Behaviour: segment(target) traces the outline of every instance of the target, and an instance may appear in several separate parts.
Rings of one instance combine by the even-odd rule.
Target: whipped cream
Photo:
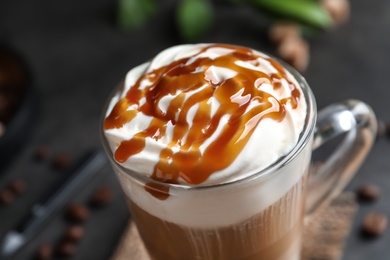
[[[122,86],[114,96],[108,106],[104,128],[104,134],[117,162],[125,168],[158,181],[191,186],[206,186],[233,182],[250,176],[268,167],[287,154],[294,148],[304,127],[307,105],[299,84],[293,76],[273,59],[266,55],[257,51],[241,47],[217,44],[177,45],[163,51],[149,62],[140,65],[129,71]],[[185,191],[171,188],[168,197],[163,200],[156,198],[137,183],[132,183],[129,176],[117,168],[125,191],[135,203],[151,214],[171,222],[192,226],[213,226],[228,225],[247,218],[264,209],[282,196],[297,183],[305,172],[311,152],[307,149],[298,158],[274,178],[270,179],[266,185],[253,182],[243,185],[243,189],[233,193],[227,186],[215,190],[209,189]],[[233,209],[228,218],[225,212],[232,203],[241,207]],[[221,203],[220,196],[229,197],[229,203]],[[208,213],[207,218],[202,215],[206,209]]]
[[[247,49],[250,53],[249,58],[228,60],[223,58],[233,55],[237,48],[227,45],[198,44],[175,46],[160,53],[150,62],[141,65],[133,69],[127,74],[123,87],[111,101],[106,116],[110,117],[115,105],[130,103],[121,113],[134,114],[132,119],[105,129],[105,135],[113,152],[118,151],[120,146],[131,139],[135,142],[142,139],[143,145],[140,149],[123,158],[116,157],[117,161],[128,169],[150,176],[156,172],[156,165],[162,161],[175,160],[173,155],[181,153],[199,158],[207,155],[208,149],[218,141],[227,147],[211,150],[220,152],[219,157],[214,154],[210,165],[199,167],[199,171],[206,172],[205,167],[209,168],[224,160],[229,160],[229,162],[213,168],[207,176],[187,176],[183,174],[171,182],[194,185],[209,185],[229,182],[244,178],[265,168],[287,153],[294,147],[303,128],[306,112],[306,104],[298,83],[288,72],[281,68],[269,57],[261,53]],[[223,105],[216,92],[229,91],[228,81],[243,85],[235,88],[233,93],[228,93],[228,99],[235,108],[222,115],[218,109]],[[151,92],[166,78],[176,84],[185,84],[168,90],[160,89],[165,94],[153,93],[152,99],[146,95]],[[152,121],[157,117],[162,122],[159,129],[153,129],[152,135],[139,134],[151,130]],[[243,118],[254,113],[247,121],[233,118],[242,105],[246,105],[245,111],[238,115]],[[279,109],[284,109],[282,118],[275,119],[265,116]],[[140,108],[147,103],[152,103],[155,114],[142,112]],[[175,167],[183,168],[188,162],[187,158],[181,165],[172,166],[172,161],[166,163],[168,171],[173,171]],[[240,124],[235,133],[227,136],[225,127]],[[128,95],[138,95],[135,102],[122,102]],[[175,140],[174,134],[181,125],[185,133]],[[187,70],[187,67],[204,58],[210,63],[202,63]],[[170,155],[162,159],[161,152],[165,149],[170,150]],[[198,133],[190,132],[194,127],[203,123]],[[182,61],[161,72],[156,72],[165,66],[169,66],[178,61]],[[281,105],[281,100],[292,98],[298,103],[293,105],[291,99]],[[173,76],[168,75],[178,68],[183,70]],[[258,108],[267,102],[272,106],[262,109]],[[261,99],[256,98],[256,93],[268,95]],[[205,95],[194,102],[190,100],[197,96]],[[183,82],[179,80],[173,81],[174,77],[183,77]],[[239,148],[233,146],[239,142],[244,142]],[[196,167],[201,163],[195,162],[191,167]],[[162,115],[173,114],[168,119]],[[117,118],[121,114],[114,114],[113,119]],[[215,93],[207,95],[210,89]],[[162,174],[172,174],[172,172],[165,173],[162,169]],[[209,123],[216,118],[215,124]],[[222,141],[221,134],[226,135]],[[233,158],[227,158],[233,153]],[[239,77],[242,73],[245,77]],[[297,97],[291,97],[297,93]],[[214,131],[209,130],[214,127]]]

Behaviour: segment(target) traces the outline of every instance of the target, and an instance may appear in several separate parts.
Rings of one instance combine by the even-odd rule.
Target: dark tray
[[[13,58],[14,65],[19,72],[21,79],[18,88],[18,99],[17,104],[13,107],[12,111],[5,121],[3,120],[5,127],[5,132],[0,137],[0,175],[8,164],[9,164],[28,140],[32,132],[34,123],[37,117],[37,95],[33,86],[33,82],[31,72],[24,58],[15,50],[3,43],[0,43],[0,55],[0,59],[2,58],[6,59]],[[0,61],[0,66],[5,64],[5,62]],[[7,57],[3,58],[5,54]]]

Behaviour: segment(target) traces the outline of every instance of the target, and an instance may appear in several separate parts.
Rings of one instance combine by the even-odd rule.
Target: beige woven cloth
[[[339,260],[342,258],[345,241],[349,233],[352,221],[358,207],[353,193],[344,193],[338,197],[325,209],[313,216],[306,224],[302,254],[302,260]],[[112,258],[112,260],[146,260],[150,259],[147,254],[134,224],[131,221],[126,232]]]

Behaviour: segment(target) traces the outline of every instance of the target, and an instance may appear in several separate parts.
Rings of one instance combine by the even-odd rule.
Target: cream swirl
[[[182,183],[190,185],[207,185],[228,182],[243,178],[267,167],[286,154],[295,146],[303,127],[306,114],[306,103],[299,85],[292,75],[273,59],[264,54],[247,48],[229,45],[216,44],[177,45],[160,53],[150,62],[141,65],[133,69],[127,74],[123,87],[111,101],[106,116],[104,127],[106,137],[118,163],[129,169],[149,176],[158,181],[172,183]]]

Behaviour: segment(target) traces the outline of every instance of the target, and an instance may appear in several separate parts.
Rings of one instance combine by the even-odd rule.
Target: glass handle
[[[330,105],[319,112],[313,142],[313,150],[318,148],[335,137],[345,134],[342,141],[329,157],[318,167],[313,166],[311,173],[310,171],[307,201],[307,213],[309,217],[316,211],[321,208],[334,198],[338,196],[353,176],[364,160],[372,145],[376,137],[377,122],[374,114],[371,108],[366,104],[357,100],[348,100],[343,102]]]

